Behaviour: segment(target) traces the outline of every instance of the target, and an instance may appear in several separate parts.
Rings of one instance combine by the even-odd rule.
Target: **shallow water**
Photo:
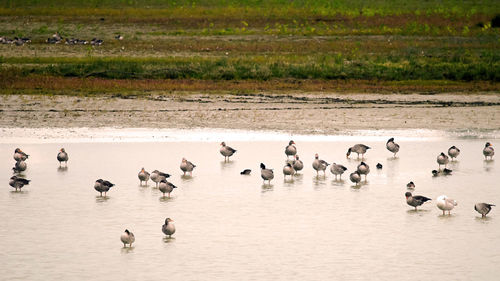
[[[472,208],[476,202],[500,203],[498,188],[499,160],[485,161],[481,151],[486,140],[472,136],[453,137],[446,134],[416,137],[412,131],[398,133],[401,151],[396,159],[384,148],[387,137],[375,132],[357,136],[327,138],[315,136],[296,136],[297,147],[306,168],[292,181],[284,179],[281,171],[286,159],[284,152],[289,136],[259,134],[259,138],[249,137],[256,132],[238,133],[229,144],[238,151],[228,164],[219,153],[219,142],[180,131],[167,141],[143,142],[123,139],[104,142],[61,138],[39,144],[28,141],[18,145],[7,138],[0,139],[0,182],[4,182],[4,191],[0,193],[1,215],[0,239],[3,245],[0,269],[3,280],[90,280],[168,279],[173,280],[251,280],[274,279],[290,280],[359,279],[380,279],[419,280],[445,278],[450,280],[483,278],[493,280],[498,278],[500,258],[500,212],[495,207],[485,220]],[[346,179],[360,161],[344,158],[347,148],[358,141],[373,147],[364,159],[372,167],[367,182],[356,188]],[[170,199],[164,199],[151,181],[147,187],[140,187],[137,174],[142,166],[149,171],[156,169],[172,174],[171,181],[178,186]],[[8,186],[13,151],[19,146],[30,155],[25,176],[33,182],[18,193]],[[341,181],[335,181],[331,174],[317,177],[311,166],[315,152],[329,162],[341,163],[349,168]],[[454,144],[462,150],[457,162],[450,164],[454,175],[432,177],[431,170],[437,168],[436,156]],[[414,193],[432,198],[416,213],[405,201],[406,184],[411,180],[417,185]],[[441,193],[458,200],[458,205],[449,216],[443,216],[433,202]],[[116,184],[104,199],[92,187],[97,178],[107,179]],[[259,169],[260,161],[276,171],[271,185],[263,185]],[[177,230],[172,239],[165,239],[161,227],[166,216],[174,219]],[[183,156],[197,165],[192,178],[183,176],[178,166]],[[126,227],[136,235],[136,242],[132,248],[123,248],[119,238]],[[65,147],[70,157],[67,169],[60,169],[55,157],[60,147]],[[245,168],[253,169],[251,176],[242,176],[238,173]],[[499,136],[489,140],[498,148]],[[377,161],[384,165],[382,171],[375,168]]]

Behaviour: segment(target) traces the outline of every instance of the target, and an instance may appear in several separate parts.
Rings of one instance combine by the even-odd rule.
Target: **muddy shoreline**
[[[347,130],[382,129],[484,130],[500,130],[500,94],[348,94],[324,93],[298,93],[276,94],[271,93],[249,94],[220,94],[192,93],[188,94],[184,93],[165,94],[159,93],[136,96],[109,95],[96,97],[29,95],[5,95],[1,97],[0,114],[0,127],[7,128],[21,127],[30,128],[54,127],[59,128],[84,127],[153,128],[211,128],[257,130],[271,130],[283,132],[311,134],[337,134]]]

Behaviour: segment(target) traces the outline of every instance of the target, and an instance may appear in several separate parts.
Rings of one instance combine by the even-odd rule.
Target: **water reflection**
[[[123,247],[121,248],[121,252],[122,254],[126,254],[133,253],[133,252],[135,248],[134,246],[129,246],[131,247]]]
[[[163,242],[166,243],[172,243],[176,241],[176,238],[174,237],[170,237],[166,236],[163,238]]]
[[[107,202],[110,198],[109,196],[102,196],[98,195],[97,197],[96,195],[96,202],[99,203]]]
[[[234,166],[235,162],[231,160],[227,160],[229,161],[220,161],[220,165],[222,169],[224,169],[229,168]]]
[[[68,168],[67,166],[59,166],[57,169],[58,172],[67,172]]]

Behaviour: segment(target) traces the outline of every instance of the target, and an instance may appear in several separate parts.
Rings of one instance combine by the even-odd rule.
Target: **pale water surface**
[[[419,134],[415,131],[399,131],[396,140],[402,147],[397,159],[385,149],[385,140],[392,136],[377,131],[348,136],[293,136],[254,132],[228,132],[229,144],[238,151],[228,164],[219,153],[219,141],[206,135],[224,137],[225,132],[191,133],[187,131],[169,131],[166,137],[152,141],[132,137],[137,131],[120,131],[121,138],[91,140],[77,137],[86,134],[83,129],[73,129],[74,134],[14,139],[24,131],[14,135],[5,130],[0,139],[0,181],[5,186],[0,195],[1,214],[0,240],[2,245],[0,268],[1,280],[318,280],[335,279],[460,280],[497,280],[500,272],[500,211],[496,206],[485,220],[472,208],[476,202],[500,203],[500,160],[485,161],[482,152],[485,142],[490,141],[499,149],[499,135],[485,139],[475,135],[454,135],[443,132]],[[357,189],[346,179],[360,161],[345,158],[347,147],[359,141],[373,147],[364,159],[372,167],[367,182]],[[140,187],[137,174],[142,166],[149,171],[156,169],[172,174],[171,181],[178,186],[170,199],[164,199],[151,181],[147,187]],[[8,186],[14,149],[19,146],[30,155],[25,176],[33,182],[18,193]],[[293,137],[306,169],[292,181],[283,179],[282,171],[285,161],[284,147]],[[315,152],[327,161],[341,163],[349,168],[341,181],[335,181],[331,174],[317,177],[311,166]],[[455,144],[462,152],[457,162],[450,164],[454,175],[432,177],[431,170],[437,168],[436,156]],[[415,194],[433,198],[416,213],[405,201],[406,184],[411,180],[416,184]],[[459,201],[451,216],[442,216],[434,201],[442,193]],[[92,187],[97,178],[107,179],[116,184],[104,199]],[[259,167],[260,161],[276,171],[271,186],[262,184]],[[184,178],[178,167],[183,156],[197,165],[192,178]],[[177,231],[172,239],[165,239],[161,227],[166,217],[174,218]],[[136,242],[132,248],[123,248],[119,238],[126,227],[136,235]],[[64,146],[70,157],[67,169],[60,169],[55,154]],[[252,168],[251,176],[242,176],[238,173],[245,168]],[[379,161],[384,166],[381,171],[374,167]]]

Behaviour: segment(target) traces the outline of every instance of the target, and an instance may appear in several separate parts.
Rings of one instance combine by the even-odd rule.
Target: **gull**
[[[363,144],[355,144],[355,145],[349,148],[347,152],[346,156],[348,159],[352,151],[353,152],[357,153],[358,158],[359,160],[359,157],[360,153],[363,159],[364,155],[370,147],[367,146]]]

